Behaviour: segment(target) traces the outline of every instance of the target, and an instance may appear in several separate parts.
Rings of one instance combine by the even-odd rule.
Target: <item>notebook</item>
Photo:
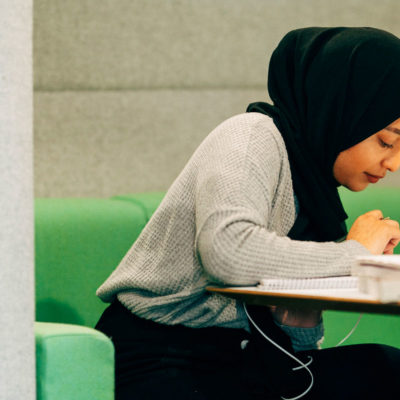
[[[378,274],[387,277],[392,277],[396,274],[400,274],[400,255],[372,255],[357,257],[352,269],[352,276],[343,276],[316,278],[292,278],[288,279],[282,278],[275,278],[261,279],[258,286],[260,289],[272,291],[289,290],[327,289],[357,289],[359,282],[359,276],[363,276],[368,272],[373,271],[374,277]]]
[[[352,268],[352,276],[346,276],[315,278],[269,279],[261,279],[257,287],[259,291],[280,292],[292,292],[308,294],[325,294],[331,296],[336,296],[340,294],[347,296],[358,296],[363,295],[385,302],[396,302],[400,301],[400,255],[372,255],[370,256],[363,256],[356,259]]]
[[[259,289],[271,291],[294,290],[331,289],[357,289],[358,285],[358,277],[354,276],[341,276],[337,277],[313,278],[274,279],[261,279],[258,285]]]

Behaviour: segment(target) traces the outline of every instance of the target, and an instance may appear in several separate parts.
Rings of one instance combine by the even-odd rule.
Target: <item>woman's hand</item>
[[[372,210],[358,217],[355,221],[348,233],[346,240],[355,240],[363,245],[373,254],[393,254],[394,249],[400,241],[400,234],[399,223],[396,221],[388,219],[383,219],[383,213],[379,210]]]

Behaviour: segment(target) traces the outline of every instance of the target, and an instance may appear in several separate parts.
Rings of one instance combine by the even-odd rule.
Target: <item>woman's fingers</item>
[[[399,239],[391,239],[387,245],[383,253],[384,254],[393,254],[394,249],[398,244],[400,241]]]
[[[377,209],[373,210],[372,210],[362,215],[363,216],[368,216],[375,217],[377,219],[383,219],[383,214],[381,210]]]
[[[358,217],[350,229],[346,240],[355,240],[363,245],[373,254],[392,254],[394,248],[400,242],[400,233],[399,224],[397,221],[389,219],[384,219],[381,210],[372,210]]]
[[[399,228],[399,222],[395,220],[389,219],[386,220],[384,219],[381,221],[390,226],[391,226]]]

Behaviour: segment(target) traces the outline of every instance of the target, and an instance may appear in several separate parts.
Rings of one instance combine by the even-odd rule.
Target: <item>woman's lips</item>
[[[384,178],[381,176],[377,176],[369,174],[365,172],[366,176],[367,176],[367,180],[371,183],[376,183],[380,180],[379,179]]]

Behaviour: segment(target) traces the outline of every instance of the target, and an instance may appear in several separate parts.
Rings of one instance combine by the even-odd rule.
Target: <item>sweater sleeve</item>
[[[322,321],[314,327],[307,328],[299,327],[293,327],[281,324],[275,321],[276,324],[290,337],[293,348],[295,352],[320,349],[320,345],[322,344],[324,337],[324,326]]]
[[[294,200],[290,177],[284,176],[291,173],[285,170],[284,160],[287,156],[285,148],[279,142],[272,132],[261,132],[257,127],[235,126],[227,126],[221,136],[221,141],[216,144],[214,151],[208,154],[207,161],[200,169],[196,194],[196,250],[200,261],[212,280],[219,283],[231,285],[253,285],[258,283],[261,278],[278,277],[323,277],[349,274],[352,261],[356,255],[369,254],[368,250],[356,241],[346,241],[341,243],[325,242],[295,241],[286,236],[294,222]],[[289,183],[290,190],[286,190]]]

